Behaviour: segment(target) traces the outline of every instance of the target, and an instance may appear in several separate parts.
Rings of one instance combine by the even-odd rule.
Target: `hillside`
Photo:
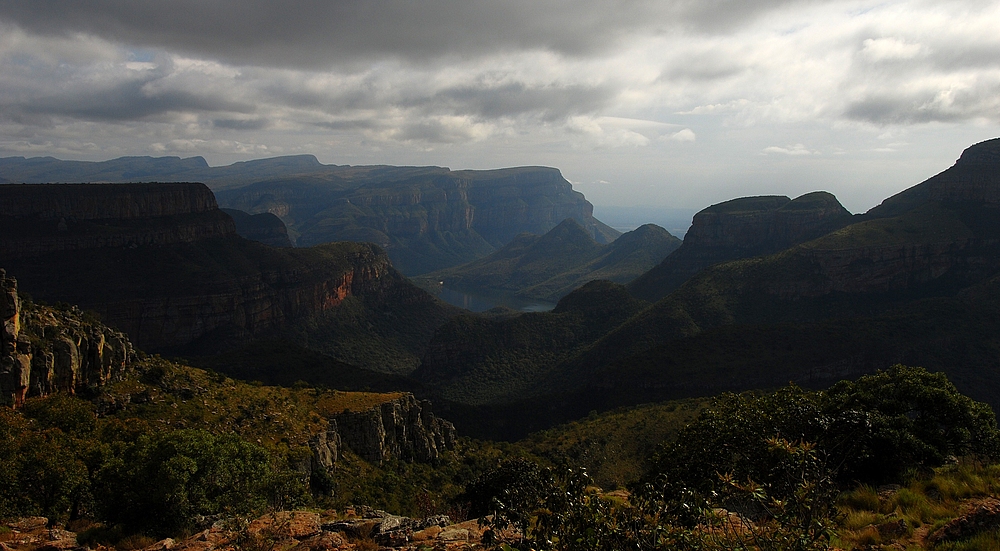
[[[435,328],[457,312],[405,281],[377,246],[359,243],[332,243],[310,248],[274,248],[238,237],[233,219],[217,208],[213,195],[203,184],[0,185],[0,264],[22,280],[22,289],[37,300],[72,303],[98,313],[106,322],[122,330],[143,349],[156,352],[201,353],[223,350],[255,339],[280,333],[319,346],[344,362],[384,371],[412,371]]]
[[[820,236],[852,222],[852,217],[833,195],[825,192],[812,192],[792,200],[783,196],[767,196],[739,198],[710,206],[696,214],[681,246],[659,264],[630,283],[628,287],[631,293],[644,300],[655,301],[665,297],[691,277],[706,267],[723,262],[773,253]]]
[[[489,254],[523,232],[543,234],[568,217],[574,218],[600,243],[612,242],[620,233],[593,218],[593,207],[555,168],[525,167],[479,171],[424,167],[323,165],[310,155],[248,161],[220,167],[209,167],[203,158],[129,157],[102,162],[61,161],[56,159],[12,157],[0,159],[0,183],[103,182],[202,182],[216,192],[220,205],[254,214],[271,213],[283,219],[292,242],[303,247],[337,241],[374,242],[386,250],[394,266],[404,274],[414,275],[461,264]]]
[[[649,224],[624,234],[613,242],[605,245],[598,243],[573,218],[568,218],[544,235],[522,234],[500,249],[488,256],[463,265],[431,273],[416,279],[417,283],[430,291],[439,285],[467,291],[492,292],[507,292],[523,297],[555,302],[573,290],[590,281],[600,279],[626,283],[650,269],[680,245],[680,241],[658,226]]]
[[[204,523],[235,515],[262,514],[266,508],[321,505],[342,507],[355,502],[411,514],[443,512],[455,495],[501,453],[499,448],[458,440],[453,425],[433,413],[431,404],[406,393],[348,392],[308,387],[284,388],[245,383],[135,351],[127,338],[72,306],[47,307],[20,296],[16,280],[0,274],[2,332],[0,362],[5,369],[0,380],[0,441],[4,468],[0,473],[0,519],[41,514],[61,528],[69,520],[87,519],[90,542],[115,542],[126,535],[174,536],[202,529]]]
[[[1000,405],[999,353],[990,335],[999,330],[1000,211],[997,151],[1000,139],[971,146],[955,166],[916,187],[925,199],[911,202],[888,217],[884,207],[862,217],[835,215],[832,229],[819,217],[810,215],[816,226],[803,233],[779,233],[793,243],[811,230],[826,233],[780,251],[707,266],[660,301],[640,307],[625,320],[586,335],[560,312],[505,319],[483,319],[461,339],[446,325],[437,333],[420,370],[414,372],[444,389],[461,380],[462,395],[451,393],[449,398],[492,406],[491,417],[472,430],[517,437],[502,419],[516,419],[537,429],[598,410],[636,403],[780,385],[790,380],[816,387],[902,362],[947,372],[963,392],[996,406]],[[768,233],[750,236],[744,213],[766,213],[760,219],[774,221],[774,213],[795,202],[778,198],[731,201],[705,214],[738,212],[740,232],[702,232],[693,226],[687,237],[711,243],[705,236],[719,235],[722,243],[772,243]],[[502,373],[516,365],[518,380],[532,382],[510,395],[479,373]],[[517,347],[488,345],[520,326],[532,328]],[[475,360],[462,353],[467,343],[479,343],[485,359]],[[562,302],[587,302],[586,288],[566,296]],[[809,194],[822,205],[831,206],[828,194]],[[685,250],[683,245],[660,265],[665,266]],[[770,222],[756,226],[765,229],[777,227]],[[453,374],[434,379],[430,374]]]

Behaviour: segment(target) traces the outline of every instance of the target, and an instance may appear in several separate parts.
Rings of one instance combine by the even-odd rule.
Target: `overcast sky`
[[[820,189],[831,191],[855,213],[950,166],[967,145],[1000,135],[1000,1],[643,0],[360,0],[276,2],[265,0],[80,1],[76,0],[0,0],[0,156],[53,156],[64,159],[103,160],[125,155],[202,155],[213,165],[278,155],[311,153],[324,163],[441,165],[456,169],[535,165],[554,166],[595,204],[698,208],[740,195],[799,194]]]

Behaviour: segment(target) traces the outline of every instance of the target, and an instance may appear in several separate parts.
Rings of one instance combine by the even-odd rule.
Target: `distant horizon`
[[[302,1],[289,6],[257,1],[143,2],[50,0],[0,3],[0,155],[91,161],[141,155],[202,156],[212,166],[276,156],[311,154],[324,164],[434,166],[481,170],[502,166],[554,166],[595,204],[700,208],[735,197],[764,194],[796,196],[818,189],[833,193],[850,212],[864,212],[890,196],[950,167],[967,146],[1000,135],[1000,3],[977,0],[781,0],[769,2],[567,2],[430,0],[416,4],[400,0]]]
[[[740,197],[767,195],[785,195],[791,198],[814,191],[829,191],[821,189],[814,189],[792,195],[785,193],[750,192],[744,195],[729,197],[710,203],[698,206],[679,207],[671,204],[633,204],[595,201],[591,196],[579,189],[580,183],[566,179],[574,186],[574,190],[584,192],[585,198],[595,206],[595,210],[613,211],[617,210],[644,211],[652,215],[648,220],[641,221],[633,215],[624,215],[631,220],[624,221],[620,218],[610,218],[618,223],[605,223],[617,230],[624,232],[633,230],[645,223],[655,223],[681,238],[688,228],[691,216],[701,210],[717,203]],[[385,162],[378,162],[358,164],[340,163],[325,163],[312,153],[295,154],[258,157],[230,162],[213,164],[204,155],[194,154],[190,156],[138,154],[99,159],[66,159],[48,155],[27,156],[23,155],[0,156],[0,160],[22,158],[26,160],[47,158],[65,162],[81,162],[104,163],[127,158],[168,159],[177,159],[182,162],[200,158],[207,168],[221,168],[244,163],[284,158],[305,157],[313,158],[320,166],[344,166],[361,167],[365,166],[430,167],[445,169],[453,172],[469,170],[474,171],[487,171],[529,167],[533,166],[557,169],[566,178],[561,167],[549,165],[508,165],[484,168],[456,168],[445,165],[433,164],[397,164]],[[876,206],[891,195],[886,195],[864,210],[856,211],[845,205],[853,214],[861,214]],[[687,225],[679,226],[676,222],[687,217],[689,221]],[[900,191],[921,183],[925,178],[904,187]],[[928,178],[950,167],[949,165],[927,176]],[[844,200],[837,195],[838,200],[844,205]],[[664,224],[655,221],[671,220]],[[619,212],[609,216],[619,216]]]

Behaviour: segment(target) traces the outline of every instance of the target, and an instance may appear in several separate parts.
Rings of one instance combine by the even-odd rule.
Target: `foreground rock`
[[[124,334],[95,321],[88,321],[78,308],[60,309],[33,306],[27,309],[18,294],[17,281],[0,268],[0,405],[19,407],[28,397],[49,395],[56,392],[72,394],[87,389],[97,388],[121,378],[136,356],[132,345]]]
[[[430,548],[436,550],[469,550],[486,549],[482,544],[483,530],[476,519],[453,524],[447,516],[440,515],[419,519],[397,516],[367,507],[349,508],[341,514],[331,510],[319,513],[301,511],[272,513],[248,522],[233,519],[219,522],[185,539],[168,538],[145,547],[143,551],[236,551],[242,549],[271,549],[275,551],[344,551],[382,549],[413,551]],[[79,546],[75,532],[48,528],[48,519],[41,517],[29,517],[9,523],[10,535],[0,546],[2,551],[26,551],[39,549],[80,551],[91,548]],[[105,549],[102,545],[92,549]]]

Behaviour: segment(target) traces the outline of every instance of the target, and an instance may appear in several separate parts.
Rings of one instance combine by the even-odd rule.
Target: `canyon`
[[[310,248],[274,248],[239,237],[233,219],[217,208],[213,193],[204,184],[177,183],[169,184],[0,185],[0,224],[5,230],[0,241],[0,264],[23,279],[22,290],[39,300],[69,302],[98,313],[105,322],[128,334],[139,347],[151,351],[212,348],[240,343],[335,309],[350,297],[365,296],[372,300],[407,295],[411,304],[435,308],[433,299],[410,285],[392,267],[386,254],[375,245],[359,243],[332,243]]]

